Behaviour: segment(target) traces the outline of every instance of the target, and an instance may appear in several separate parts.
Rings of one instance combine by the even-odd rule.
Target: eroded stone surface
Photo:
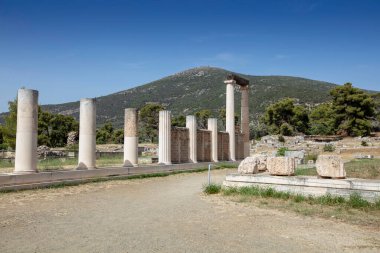
[[[238,173],[243,174],[254,174],[259,172],[260,171],[265,171],[267,168],[266,164],[267,158],[267,156],[263,155],[253,155],[255,156],[245,158],[240,164],[238,168]]]
[[[317,160],[316,163],[317,172],[319,176],[323,177],[340,178],[344,178],[346,177],[346,173],[344,169],[344,164],[342,158],[338,155],[319,155]]]
[[[278,175],[287,176],[294,175],[295,169],[295,159],[292,157],[268,157],[267,162],[267,168],[270,174],[273,175]]]

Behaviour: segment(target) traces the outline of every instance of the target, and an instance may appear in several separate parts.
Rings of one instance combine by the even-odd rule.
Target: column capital
[[[240,90],[243,91],[249,90],[249,86],[247,85],[243,86],[239,86]]]
[[[225,80],[224,82],[227,86],[227,84],[231,84],[235,85],[236,83],[236,81],[234,80]]]

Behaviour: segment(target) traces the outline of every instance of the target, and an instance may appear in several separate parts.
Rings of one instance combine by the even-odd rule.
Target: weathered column
[[[230,160],[235,161],[235,133],[234,104],[234,86],[237,82],[234,80],[228,80],[224,81],[226,85],[226,132],[228,132],[229,136],[229,150]]]
[[[96,103],[95,99],[80,99],[80,118],[79,141],[79,146],[78,165],[77,169],[95,169],[96,153]]]
[[[34,90],[26,89],[19,89],[17,99],[17,122],[16,143],[15,166],[14,173],[32,173],[37,172],[37,139],[38,117],[38,91]]]
[[[189,130],[189,158],[191,162],[196,163],[197,163],[197,126],[196,117],[193,115],[189,115],[187,116],[186,117],[186,126]]]
[[[159,112],[159,164],[171,165],[171,112],[166,110]]]
[[[241,131],[244,136],[243,135],[244,145],[244,158],[250,156],[250,151],[249,130],[249,86],[247,85],[245,86],[240,86],[241,94]]]
[[[212,161],[217,162],[218,162],[218,134],[217,119],[215,118],[209,118],[208,121],[208,130],[212,131],[211,132],[211,157]]]
[[[138,164],[138,129],[137,131],[138,125],[138,118],[137,109],[135,108],[127,108],[125,110],[124,133],[124,167],[137,166]]]

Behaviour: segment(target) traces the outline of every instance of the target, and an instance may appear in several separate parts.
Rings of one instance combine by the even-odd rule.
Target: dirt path
[[[203,196],[201,186],[206,180],[206,173],[178,174],[170,177],[96,183],[58,189],[47,189],[5,194],[0,195],[0,252],[175,252],[348,252],[380,252],[380,231],[369,230],[346,224],[271,210],[262,209],[246,203],[236,203],[217,196]],[[221,181],[228,170],[213,171],[215,181]]]

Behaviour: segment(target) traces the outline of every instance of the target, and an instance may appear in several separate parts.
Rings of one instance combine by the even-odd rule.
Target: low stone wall
[[[218,132],[218,160],[221,161],[228,161],[229,159],[229,134],[226,132]]]
[[[127,177],[137,175],[150,174],[168,172],[185,171],[189,170],[189,171],[201,168],[207,168],[208,164],[219,164],[212,162],[210,163],[191,163],[171,165],[142,166],[140,167],[112,167],[89,170],[54,171],[50,172],[43,172],[28,174],[0,174],[0,190],[6,191],[9,190],[17,190],[38,188],[45,187],[62,183],[78,183],[90,181],[94,179],[101,178]],[[238,166],[238,162],[222,162],[232,164]]]
[[[341,179],[337,180],[333,179],[324,179],[311,176],[289,176],[285,177],[281,176],[273,176],[266,174],[243,175],[239,174],[232,174],[227,175],[223,185],[227,187],[237,187],[250,186],[269,187],[278,191],[289,192],[306,196],[312,195],[315,196],[322,196],[328,194],[335,196],[340,196],[347,198],[354,193],[358,193],[362,198],[372,202],[374,202],[380,199],[380,180],[350,179]]]
[[[189,162],[189,132],[188,128],[184,128],[177,127],[173,128],[172,127],[171,138],[171,159],[172,163],[185,163]]]
[[[197,130],[197,160],[200,162],[207,162],[211,161],[211,131],[202,129],[201,130]]]

